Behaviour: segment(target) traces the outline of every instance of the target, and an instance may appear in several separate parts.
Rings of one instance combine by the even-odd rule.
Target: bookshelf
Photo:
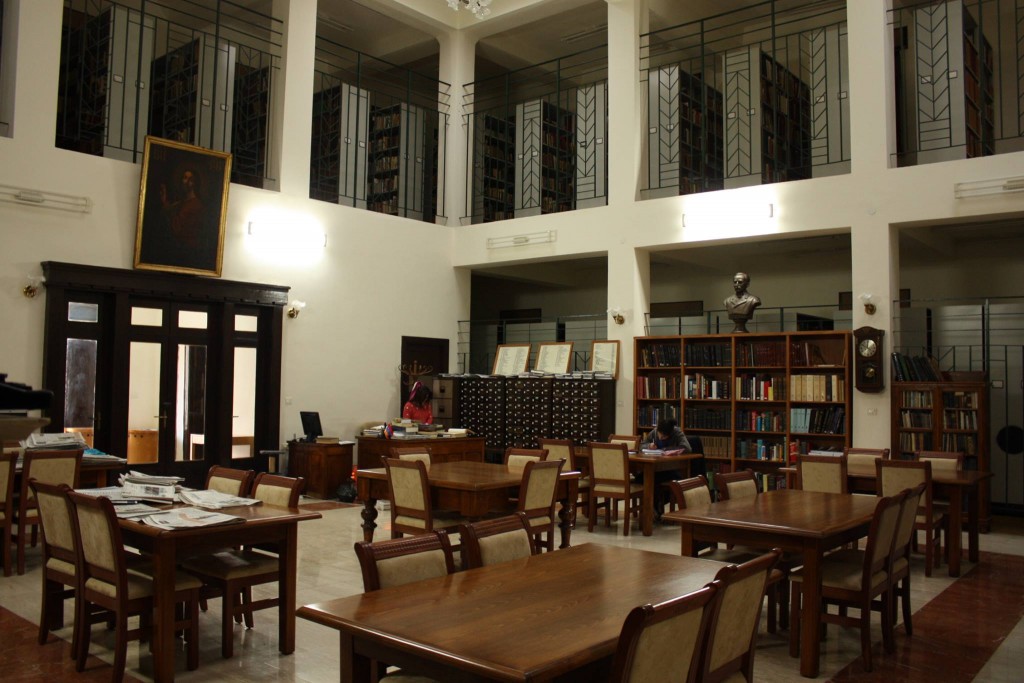
[[[724,189],[723,95],[719,91],[705,83],[701,75],[680,71],[679,140],[679,194],[685,194],[703,191]]]
[[[892,382],[892,458],[910,459],[917,450],[960,451],[965,453],[964,468],[990,471],[988,391],[987,381]],[[982,518],[982,528],[987,529],[990,518],[990,496],[988,484],[980,487]]]
[[[236,67],[234,94],[234,114],[232,136],[233,140],[231,182],[262,188],[266,170],[270,106],[270,67],[256,67],[238,63]]]
[[[310,192],[310,198],[337,203],[340,190],[341,159],[340,150],[341,144],[342,88],[340,85],[323,89],[313,94],[312,118]]]
[[[558,107],[544,100],[533,100],[516,105],[515,122],[515,155],[514,172],[516,199],[515,217],[521,217],[572,210],[576,204],[574,191],[576,150],[575,127],[575,116],[570,110]]]
[[[634,430],[639,434],[653,429],[659,419],[675,418],[687,434],[701,437],[709,470],[722,472],[751,467],[769,473],[793,459],[796,453],[817,450],[840,451],[849,444],[852,431],[850,337],[849,332],[826,332],[643,337],[635,338]]]
[[[482,165],[478,189],[478,195],[481,206],[482,223],[514,218],[515,166],[515,144],[514,123],[511,118],[483,114],[478,117],[480,132],[478,140],[479,147],[477,157]]]
[[[399,104],[389,106],[371,106],[369,132],[367,188],[367,208],[372,211],[393,215],[399,215],[399,183],[401,147],[401,109]]]

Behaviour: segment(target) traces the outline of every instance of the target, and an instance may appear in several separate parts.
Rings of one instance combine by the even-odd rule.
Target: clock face
[[[875,341],[871,339],[863,339],[858,346],[858,351],[861,356],[866,358],[873,357],[877,352],[877,345]]]

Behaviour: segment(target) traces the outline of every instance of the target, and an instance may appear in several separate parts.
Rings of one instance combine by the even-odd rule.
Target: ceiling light
[[[462,6],[468,9],[479,19],[483,19],[491,13],[489,6],[493,0],[447,0],[448,6],[453,10],[458,11]]]
[[[498,248],[524,246],[537,244],[552,243],[556,241],[557,235],[555,230],[534,233],[488,238],[487,243],[487,248],[491,249]]]
[[[963,198],[995,194],[1018,192],[1024,191],[1024,177],[1012,177],[978,181],[956,183],[954,187],[954,194],[956,198]]]

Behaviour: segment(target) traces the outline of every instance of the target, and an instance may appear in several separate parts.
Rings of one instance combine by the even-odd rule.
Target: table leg
[[[681,524],[681,555],[684,557],[695,557],[694,547],[693,530],[689,524]]]
[[[558,513],[561,542],[559,549],[564,549],[570,547],[571,534],[573,518],[575,513],[575,503],[578,497],[578,484],[576,480],[571,480],[567,487],[567,493],[565,498],[560,499],[560,508]]]
[[[278,598],[279,606],[279,649],[281,653],[287,655],[293,653],[295,648],[295,632],[297,553],[297,522],[286,525],[285,532],[285,537],[279,545],[279,577],[278,586],[279,594]]]
[[[654,502],[655,486],[655,469],[653,463],[643,463],[643,493],[641,514],[642,526],[642,531],[644,536],[651,536],[653,532]],[[628,516],[624,523],[630,523]]]
[[[352,636],[343,632],[340,636],[340,683],[370,683],[371,677],[372,662],[367,658],[355,653],[354,640]]]
[[[377,499],[368,497],[364,501],[364,508],[361,513],[363,521],[362,527],[363,529],[364,541],[368,542],[372,542],[375,528],[377,527],[375,520],[378,516],[378,512],[376,506]]]
[[[968,498],[968,530],[969,560],[976,564],[979,560],[980,545],[979,540],[981,509],[981,493],[980,489],[976,488],[967,492]]]
[[[169,538],[162,538],[155,549],[153,560],[153,589],[154,611],[152,640],[153,644],[153,678],[157,683],[174,681],[175,597],[176,550],[174,541]],[[171,536],[174,532],[166,532],[163,536]]]
[[[800,668],[801,676],[816,678],[819,672],[820,637],[821,587],[821,553],[816,547],[803,550],[802,589],[802,602],[800,618],[801,657]]]
[[[948,517],[949,529],[947,539],[947,546],[949,569],[949,576],[956,577],[960,576],[961,570],[962,540],[962,489],[958,486],[950,486],[948,491],[949,505]]]

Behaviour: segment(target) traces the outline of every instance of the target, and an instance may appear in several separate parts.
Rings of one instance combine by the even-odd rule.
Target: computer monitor
[[[305,437],[305,441],[312,442],[318,437],[323,435],[319,414],[318,412],[310,411],[300,411],[300,418]]]

